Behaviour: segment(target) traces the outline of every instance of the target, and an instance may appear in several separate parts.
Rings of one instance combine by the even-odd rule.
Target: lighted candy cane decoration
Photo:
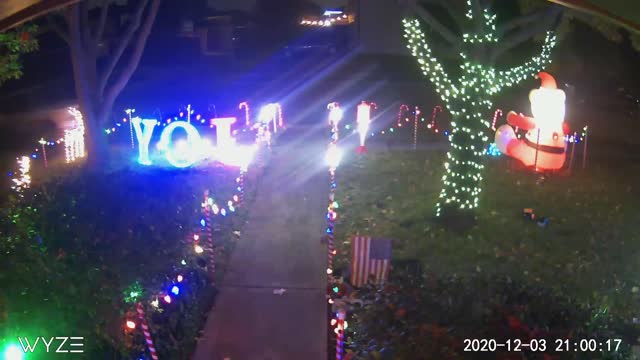
[[[144,310],[141,303],[139,301],[136,305],[136,309],[140,320],[141,321],[141,325],[145,339],[146,344],[149,351],[153,360],[158,360],[157,353],[150,332],[145,316]]]
[[[329,103],[327,107],[329,111],[329,125],[331,126],[332,138],[332,142],[336,144],[339,139],[339,124],[342,119],[343,115],[343,111],[342,110],[337,102]]]
[[[496,129],[496,124],[498,117],[502,117],[503,115],[503,113],[501,109],[497,109],[494,113],[491,129],[495,131]]]
[[[245,113],[246,126],[250,126],[250,108],[248,102],[243,102],[239,104],[239,108],[240,110],[244,109]]]
[[[340,360],[343,358],[344,342],[344,332],[347,327],[347,323],[345,320],[346,316],[346,312],[340,308],[336,314],[336,318],[332,320],[332,325],[335,326],[334,332],[336,333],[336,360]]]
[[[372,107],[376,107],[374,103],[367,103],[366,101],[362,101],[357,107],[357,128],[359,133],[360,139],[360,145],[357,149],[358,153],[366,153],[367,151],[365,143],[371,120],[371,111]]]
[[[413,144],[414,150],[417,150],[417,141],[418,127],[418,123],[419,117],[421,113],[419,107],[416,106],[415,108],[414,115],[414,125]]]
[[[259,117],[260,122],[268,127],[268,123],[271,122],[273,123],[273,132],[277,133],[278,126],[282,127],[284,126],[284,122],[282,114],[282,110],[280,104],[276,103],[271,103],[266,105],[261,109]]]
[[[435,122],[438,112],[442,113],[443,109],[441,106],[437,105],[438,106],[435,106],[433,110],[431,122],[428,127],[429,129],[433,129],[437,134],[438,130],[436,128],[436,122]]]
[[[405,104],[402,104],[399,109],[398,115],[397,118],[397,126],[400,127],[402,126],[402,116],[404,113],[405,112],[409,112],[410,110],[409,106]]]
[[[209,197],[209,190],[205,190],[204,195],[204,201],[203,205],[204,215],[204,228],[207,241],[207,246],[209,249],[209,255],[208,259],[209,265],[209,272],[212,282],[215,277],[215,250],[213,237],[212,220],[212,214],[211,214],[213,206],[215,206],[213,203],[213,199]]]
[[[284,121],[282,113],[282,108],[280,104],[276,102],[275,106],[277,110],[278,124],[279,127],[284,127]]]

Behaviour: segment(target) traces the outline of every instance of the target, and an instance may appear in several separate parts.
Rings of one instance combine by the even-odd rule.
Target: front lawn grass
[[[606,307],[614,314],[630,321],[638,314],[640,295],[637,273],[640,268],[640,236],[637,230],[640,223],[640,163],[622,159],[614,153],[595,157],[583,172],[577,157],[573,174],[552,176],[538,185],[538,177],[529,170],[514,165],[512,160],[505,157],[488,158],[476,226],[463,232],[444,227],[434,217],[435,205],[439,194],[443,172],[444,153],[433,151],[387,151],[358,156],[354,155],[338,169],[337,199],[340,206],[336,230],[338,242],[338,265],[346,266],[351,253],[350,238],[356,233],[393,239],[393,259],[419,259],[425,271],[440,277],[473,275],[491,279],[508,278],[523,284],[550,289],[553,294],[574,299],[581,303]],[[523,208],[533,208],[538,217],[546,216],[551,220],[547,228],[523,218]]]

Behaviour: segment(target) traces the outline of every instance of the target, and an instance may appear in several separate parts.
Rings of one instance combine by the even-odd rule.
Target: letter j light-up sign
[[[174,167],[183,168],[191,166],[200,160],[212,155],[207,153],[208,148],[195,127],[190,123],[183,121],[177,121],[171,123],[163,129],[157,147],[159,150],[163,151],[168,162]],[[139,152],[138,163],[145,165],[151,165],[152,163],[149,152],[149,146],[152,138],[153,132],[158,123],[157,119],[142,119],[138,117],[131,119],[139,145]],[[235,122],[236,118],[222,118],[220,119],[212,119],[210,123],[217,127],[217,140],[218,148],[227,147],[235,144],[231,135],[231,124]],[[172,141],[173,132],[179,128],[187,134],[186,140]]]

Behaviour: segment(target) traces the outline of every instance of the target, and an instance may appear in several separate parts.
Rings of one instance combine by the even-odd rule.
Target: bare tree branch
[[[462,20],[463,13],[460,12],[460,9],[456,8],[455,3],[450,0],[437,0],[437,3],[443,8],[444,8],[450,17],[455,23],[461,31],[463,28],[463,18]]]
[[[128,64],[114,83],[105,96],[104,105],[101,111],[106,111],[110,108],[118,94],[121,92],[135,71],[140,61],[149,35],[157,14],[161,0],[153,0],[150,7],[149,13],[138,36],[133,53]]]
[[[54,20],[56,19],[51,16],[47,16],[47,21],[50,28],[68,44],[70,43],[70,39],[69,34],[65,32],[65,30]]]
[[[543,19],[547,15],[549,14],[549,9],[544,8],[526,15],[517,17],[506,23],[498,27],[497,32],[497,36],[501,38],[511,31],[522,26],[527,25],[531,23],[538,22]]]
[[[79,3],[80,19],[80,30],[82,35],[83,45],[87,49],[91,47],[91,32],[89,18],[89,12],[88,1],[82,1]]]
[[[553,6],[552,8],[547,10],[544,20],[537,23],[537,25],[525,27],[518,32],[507,38],[502,40],[493,50],[490,57],[492,63],[505,52],[531,39],[537,34],[544,32],[554,25],[558,20],[562,13],[562,8],[558,6]]]
[[[92,60],[87,60],[87,54],[82,43],[83,32],[81,26],[81,16],[78,3],[67,8],[65,12],[65,16],[69,29],[69,45],[71,54],[75,83],[76,95],[82,111],[87,118],[92,118],[93,112],[91,98],[92,90],[88,80],[87,71],[87,63]]]
[[[473,15],[473,19],[476,29],[475,28],[475,33],[479,35],[484,35],[484,24],[483,9],[482,5],[479,0],[471,0],[472,6]]]
[[[94,37],[94,38],[95,43],[101,43],[104,32],[108,15],[110,3],[110,0],[105,0],[102,6],[99,20]]]
[[[98,94],[103,95],[109,79],[123,54],[131,41],[136,30],[140,27],[142,16],[149,0],[144,0],[139,5],[133,18],[121,39],[119,41],[119,45],[115,52],[109,61],[101,78],[98,84]]]
[[[420,6],[415,6],[414,10],[420,18],[421,18],[425,21],[427,25],[433,28],[439,34],[451,45],[457,47],[459,44],[459,38],[450,30],[445,26],[438,21],[432,14]]]

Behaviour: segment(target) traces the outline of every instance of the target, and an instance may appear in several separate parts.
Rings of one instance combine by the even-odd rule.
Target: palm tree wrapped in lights
[[[505,70],[496,69],[495,60],[506,51],[534,37],[536,33],[541,32],[556,24],[562,12],[556,5],[536,13],[514,19],[496,28],[496,15],[490,12],[484,0],[466,0],[466,13],[458,13],[455,2],[447,0],[437,0],[461,29],[473,29],[472,33],[468,32],[458,36],[424,8],[411,1],[405,1],[405,5],[434,29],[448,44],[447,49],[454,49],[461,63],[459,77],[453,80],[435,56],[426,40],[417,17],[408,17],[403,20],[405,36],[412,54],[416,57],[424,75],[428,77],[452,116],[452,131],[448,138],[451,146],[446,159],[442,190],[436,212],[438,216],[445,212],[470,214],[472,210],[479,206],[483,168],[482,159],[488,144],[490,124],[490,113],[493,107],[492,98],[501,91],[535,75],[550,63],[550,56],[557,40],[553,32],[548,31],[540,54],[533,57],[522,65]]]

